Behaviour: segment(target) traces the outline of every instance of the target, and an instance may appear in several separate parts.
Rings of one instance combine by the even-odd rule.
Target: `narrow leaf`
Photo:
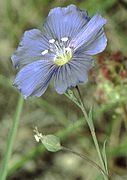
[[[89,116],[89,124],[91,129],[94,130],[95,130],[93,122],[93,107],[91,107],[89,111],[88,118]]]
[[[106,148],[106,144],[107,140],[105,140],[103,144],[102,155],[105,167],[105,169],[108,175],[108,166],[107,161]]]

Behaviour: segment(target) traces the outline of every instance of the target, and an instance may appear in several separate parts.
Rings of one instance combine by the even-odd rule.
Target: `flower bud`
[[[41,141],[45,147],[48,151],[54,152],[58,151],[62,149],[62,147],[60,143],[60,139],[54,135],[44,135],[42,139],[41,140]]]

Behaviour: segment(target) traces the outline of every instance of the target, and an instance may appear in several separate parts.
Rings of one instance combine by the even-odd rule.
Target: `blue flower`
[[[58,7],[51,10],[48,15],[43,25],[43,31],[35,29],[30,30],[25,32],[23,37],[16,51],[11,58],[13,64],[15,68],[21,68],[15,79],[14,84],[17,88],[23,95],[26,98],[30,96],[41,96],[46,90],[52,78],[54,81],[54,85],[56,90],[59,94],[63,94],[65,92],[70,88],[75,86],[80,83],[86,83],[88,80],[88,72],[93,64],[93,60],[92,56],[97,54],[103,51],[107,44],[107,40],[103,28],[107,21],[98,13],[91,18],[89,18],[87,12],[79,9],[74,5],[70,5],[63,8]]]

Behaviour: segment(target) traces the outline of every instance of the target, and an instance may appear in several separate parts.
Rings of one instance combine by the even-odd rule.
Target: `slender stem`
[[[62,145],[62,150],[68,151],[74,154],[87,161],[95,167],[103,172],[103,174],[105,174],[108,178],[108,176],[102,168],[95,162],[87,157],[86,155],[82,154],[79,153],[73,150],[66,147],[63,147]]]
[[[80,104],[82,106],[80,106],[86,120],[90,130],[94,143],[99,157],[102,167],[102,168],[105,173],[105,167],[102,157],[99,146],[95,131],[94,127],[92,125],[91,127],[90,121],[91,121],[88,116],[83,102],[81,96],[80,90],[79,90],[78,86],[76,87],[77,91],[78,91]],[[104,176],[105,180],[107,180],[107,176],[106,178],[104,173]]]
[[[122,103],[123,113],[123,118],[125,125],[126,131],[127,129],[127,111],[126,107],[124,103]]]
[[[95,130],[91,128],[89,124],[89,120],[86,112],[84,108],[82,106],[82,111],[89,126],[92,137],[97,151],[99,158],[103,168],[104,168],[104,166],[101,154],[99,146],[95,132]]]
[[[7,146],[4,156],[3,162],[1,166],[0,173],[0,180],[5,180],[7,175],[8,165],[9,160],[12,152],[12,150],[14,143],[16,135],[19,122],[20,116],[23,106],[23,99],[20,95],[17,106],[15,113],[15,115],[13,121],[12,126],[9,133],[7,142]]]

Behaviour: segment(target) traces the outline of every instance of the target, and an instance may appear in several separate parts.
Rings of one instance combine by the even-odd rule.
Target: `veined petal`
[[[56,68],[54,64],[53,65],[50,61],[40,60],[39,61],[33,62],[26,66],[18,73],[14,82],[14,86],[22,93],[25,98],[29,97],[30,96],[40,96],[44,93],[47,88]]]
[[[75,87],[77,84],[82,83],[86,83],[88,80],[88,71],[92,66],[93,59],[89,56],[84,56],[86,57],[79,56],[75,54],[71,61],[70,61],[65,65],[59,68],[55,75],[55,87],[56,91],[60,94],[62,94],[68,90],[66,89],[72,88],[70,87]]]
[[[73,67],[75,65],[76,66],[82,69],[82,68],[86,70],[87,72],[93,67],[94,61],[92,57],[93,56],[87,55],[83,52],[75,52],[73,55],[72,60],[68,63],[71,64]]]
[[[70,5],[65,8],[63,8],[57,7],[59,8],[55,8],[50,11],[48,16],[44,24],[44,29],[47,34],[51,40],[53,38],[55,39],[57,38],[59,40],[64,37],[71,37],[71,38],[88,22],[90,18],[88,16],[86,11],[82,11],[74,5]]]
[[[92,19],[91,17],[91,19],[81,30],[73,39],[70,43],[70,46],[74,48],[75,51],[79,48],[83,46],[84,48],[91,44],[98,36],[99,38],[98,34],[100,33],[100,30],[101,32],[103,27],[106,23],[106,21],[101,15],[97,14],[95,16],[94,15]]]
[[[17,68],[28,64],[36,60],[45,59],[52,59],[52,55],[47,54],[44,56],[43,57],[41,53],[43,52],[43,51],[48,49],[49,47],[49,43],[47,39],[43,34],[42,32],[36,29],[33,29],[25,32],[21,42],[20,42],[19,46],[16,51],[11,57],[13,65]]]
[[[86,55],[95,55],[101,52],[106,48],[107,44],[107,39],[106,37],[103,29],[102,28],[95,38],[93,38],[93,41],[89,43],[88,42],[86,47],[85,43],[83,47],[82,45],[77,51],[84,53]]]

